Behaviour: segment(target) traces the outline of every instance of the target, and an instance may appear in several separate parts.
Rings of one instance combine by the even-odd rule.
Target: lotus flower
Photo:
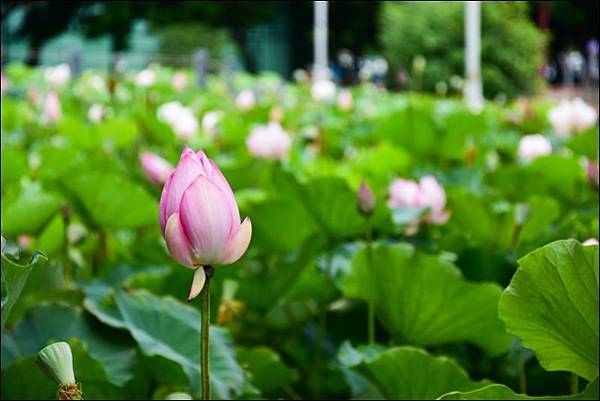
[[[97,104],[93,104],[88,111],[88,118],[92,123],[97,124],[102,121],[104,114],[104,110],[102,106],[103,105]]]
[[[256,99],[254,94],[251,90],[247,89],[248,90],[244,90],[238,94],[235,101],[237,108],[243,111],[248,111],[255,107]]]
[[[598,162],[593,161],[591,160],[587,160],[587,165],[586,167],[588,179],[590,183],[593,187],[598,188],[600,185],[600,171]]]
[[[375,208],[375,197],[371,189],[365,181],[363,180],[360,185],[358,193],[358,209],[361,214],[368,216],[372,214]]]
[[[8,80],[6,76],[2,74],[1,76],[0,74],[0,95],[2,95],[8,90],[9,86]]]
[[[154,71],[150,69],[146,69],[141,71],[137,74],[135,81],[136,85],[140,87],[148,87],[154,84],[156,79],[156,75]]]
[[[595,238],[590,238],[586,240],[581,244],[585,246],[591,246],[600,244],[599,243],[599,241]]]
[[[527,161],[532,160],[538,157],[547,155],[552,153],[552,149],[551,144],[549,140],[540,134],[535,134],[533,135],[527,135],[521,138],[518,149],[518,153],[520,158]]]
[[[275,122],[272,122],[265,126],[259,126],[253,129],[246,142],[249,150],[252,155],[259,158],[263,158],[275,160],[286,160],[288,155],[292,140],[279,124]]]
[[[187,79],[186,75],[182,72],[176,72],[173,76],[171,83],[172,88],[178,92],[179,92],[186,88],[187,84]]]
[[[198,121],[190,108],[184,107],[180,102],[174,101],[176,102],[169,102],[162,105],[157,109],[157,118],[162,121],[170,125],[174,132],[177,138],[187,140],[193,138],[197,132],[199,127]]]
[[[337,101],[338,108],[343,111],[348,111],[352,109],[353,105],[353,98],[352,94],[349,90],[345,89],[345,90],[340,91]]]
[[[222,117],[222,111],[209,111],[205,113],[202,119],[202,127],[207,136],[211,138],[215,137],[217,133],[218,124]]]
[[[390,198],[388,201],[388,207],[429,208],[430,212],[425,218],[425,220],[437,225],[444,224],[450,216],[449,212],[445,211],[446,201],[446,195],[444,189],[433,176],[424,176],[418,183],[414,181],[401,179],[397,179],[393,181],[389,188]],[[411,231],[416,231],[414,225]]]
[[[70,67],[66,64],[62,64],[52,67],[48,67],[44,72],[45,79],[48,84],[53,88],[58,89],[62,87],[69,82],[71,76]]]
[[[190,301],[202,291],[206,278],[203,266],[224,265],[234,263],[245,253],[250,242],[252,229],[250,219],[246,218],[241,224],[238,207],[233,193],[227,181],[214,162],[207,157],[201,149],[196,153],[186,146],[174,172],[169,176],[163,189],[160,201],[160,220],[161,230],[171,256],[182,265],[195,271],[193,282],[189,296]]]
[[[174,170],[173,166],[163,158],[151,152],[141,152],[140,159],[142,167],[144,173],[150,182],[157,185],[163,185]]]
[[[597,119],[597,114],[594,108],[585,103],[582,99],[577,98],[571,101],[564,100],[557,106],[551,109],[548,113],[548,118],[556,134],[561,137],[569,136],[570,134],[580,132],[594,125]]]
[[[312,98],[318,101],[324,101],[328,102],[334,100],[336,92],[336,87],[335,83],[329,80],[321,80],[316,82],[312,85],[311,92]]]
[[[43,115],[45,120],[50,123],[55,123],[61,118],[62,114],[62,110],[60,100],[57,93],[54,90],[48,93],[45,99]]]

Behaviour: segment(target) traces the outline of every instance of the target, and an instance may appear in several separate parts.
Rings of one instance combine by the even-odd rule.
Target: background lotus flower
[[[265,126],[259,126],[253,129],[246,142],[250,153],[256,157],[277,160],[287,160],[290,147],[292,142],[291,138],[279,124],[274,122],[272,122]]]
[[[202,149],[196,153],[186,146],[174,172],[169,176],[163,189],[160,201],[160,220],[161,230],[171,256],[179,263],[195,271],[189,299],[195,298],[203,288],[206,277],[202,265],[209,266],[231,264],[238,260],[245,252],[249,244],[252,230],[251,221],[247,217],[241,224],[238,207],[233,193],[227,181],[213,161],[207,158]]]
[[[599,243],[599,241],[595,238],[590,238],[586,240],[581,244],[585,246],[591,246],[600,244]]]
[[[197,119],[190,108],[184,107],[180,102],[174,101],[176,102],[169,102],[162,105],[157,109],[157,119],[170,125],[177,138],[187,140],[193,138],[196,134],[199,128],[199,124]]]
[[[57,93],[54,91],[50,91],[45,98],[43,116],[46,121],[50,123],[54,123],[61,119],[62,114],[62,110],[60,100]]]
[[[340,90],[337,101],[338,108],[343,111],[348,111],[352,109],[353,105],[353,98],[352,94],[349,90],[345,89],[341,91]]]
[[[531,135],[527,135],[521,138],[518,148],[518,154],[521,159],[529,161],[541,156],[551,154],[552,148],[550,141],[541,134],[535,134]]]
[[[336,87],[335,83],[329,80],[321,80],[316,82],[312,85],[311,92],[312,98],[318,101],[333,101],[335,97],[336,91]]]
[[[252,90],[246,89],[239,93],[236,98],[235,102],[237,108],[243,111],[248,111],[255,107],[256,99],[254,94]]]
[[[171,81],[171,85],[173,89],[179,92],[186,88],[187,84],[187,78],[185,74],[183,72],[179,71],[174,74]]]
[[[9,86],[8,80],[6,76],[2,75],[0,75],[0,95],[2,95],[8,90]]]
[[[203,116],[202,123],[202,127],[205,133],[210,137],[214,137],[217,133],[217,127],[220,120],[222,116],[222,112],[218,111],[209,111]]]
[[[548,119],[557,135],[561,137],[565,137],[571,134],[583,131],[593,126],[597,120],[597,114],[594,108],[586,103],[579,97],[571,101],[565,99],[557,106],[549,110],[548,115]]]
[[[593,161],[591,160],[587,160],[587,165],[586,167],[588,179],[591,185],[597,188],[600,186],[600,171],[598,162]]]
[[[150,69],[146,69],[141,71],[137,74],[135,81],[136,85],[140,87],[148,87],[154,84],[156,79],[156,75],[154,71]]]
[[[102,106],[103,105],[97,104],[93,104],[88,111],[88,119],[92,122],[96,124],[100,122],[103,118],[104,114],[104,110]]]
[[[174,170],[173,166],[163,158],[151,152],[146,151],[141,153],[140,158],[142,169],[149,181],[157,185],[163,185]]]
[[[424,176],[418,183],[411,180],[397,179],[393,181],[389,188],[390,197],[388,201],[388,206],[393,207],[430,208],[430,212],[424,219],[436,225],[445,223],[450,216],[448,212],[444,210],[446,203],[446,195],[444,189],[433,176]],[[416,225],[410,227],[412,233],[416,232]]]
[[[71,77],[70,67],[66,64],[61,64],[56,66],[46,68],[44,75],[45,79],[48,84],[56,89],[61,88],[68,83]]]
[[[431,210],[427,218],[432,224],[443,224],[449,219],[449,213],[444,210],[446,203],[446,195],[444,189],[433,176],[425,176],[420,179],[419,186],[420,189],[418,199],[418,203],[420,207],[429,207]]]

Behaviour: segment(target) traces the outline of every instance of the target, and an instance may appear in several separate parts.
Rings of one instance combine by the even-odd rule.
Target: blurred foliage
[[[380,38],[384,54],[394,68],[402,68],[408,71],[413,81],[422,80],[423,89],[433,91],[437,82],[442,81],[448,83],[453,75],[464,76],[464,3],[403,2],[399,3],[387,2],[382,6],[380,18],[381,26]],[[481,7],[481,71],[485,95],[490,98],[502,94],[510,98],[523,94],[531,94],[541,89],[543,81],[539,73],[543,60],[544,34],[529,20],[527,4],[519,2],[482,2]],[[426,59],[426,66],[421,79],[418,72],[413,70],[413,61],[418,55]]]

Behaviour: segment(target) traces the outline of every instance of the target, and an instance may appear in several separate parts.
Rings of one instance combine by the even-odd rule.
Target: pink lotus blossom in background
[[[104,116],[104,109],[102,105],[98,104],[94,104],[89,108],[88,113],[88,117],[89,121],[95,124],[97,124],[101,122]]]
[[[247,138],[246,143],[250,153],[256,157],[277,160],[287,160],[292,141],[288,133],[278,123],[272,122],[267,125],[263,125],[255,127]]]
[[[599,245],[599,241],[595,238],[590,238],[586,240],[582,243],[582,245],[587,246]]]
[[[66,85],[70,80],[71,76],[70,67],[66,64],[62,64],[52,67],[47,67],[44,72],[44,76],[46,81],[49,85],[55,89],[59,89]]]
[[[552,153],[552,147],[550,141],[541,134],[535,134],[531,135],[527,135],[521,138],[518,148],[518,154],[521,159],[528,161],[532,160],[538,157],[548,155]]]
[[[154,71],[150,69],[146,69],[141,71],[136,75],[135,82],[138,87],[149,87],[153,85],[155,83],[156,79],[156,75]]]
[[[548,119],[551,124],[556,135],[560,137],[566,137],[572,134],[583,131],[595,125],[597,118],[596,110],[591,106],[587,104],[580,98],[572,100],[564,100],[558,105],[549,110],[548,115]]]
[[[336,87],[335,83],[329,80],[321,80],[313,83],[311,90],[311,94],[312,98],[318,101],[327,102],[334,101],[336,93]]]
[[[337,101],[338,108],[343,111],[350,111],[353,107],[353,98],[352,94],[349,90],[345,89],[341,91],[340,90]]]
[[[171,85],[174,90],[178,92],[180,92],[186,88],[187,84],[187,78],[184,72],[179,71],[174,74],[172,78]]]
[[[169,176],[163,189],[160,201],[160,220],[161,230],[171,256],[179,263],[188,268],[196,270],[188,300],[193,299],[202,291],[206,278],[202,265],[224,265],[234,263],[244,254],[249,245],[252,232],[251,221],[247,217],[241,224],[238,206],[231,187],[214,162],[207,157],[202,150],[195,152],[186,147],[174,172]]]
[[[4,93],[8,90],[9,86],[8,79],[4,74],[0,75],[0,95],[4,95]]]
[[[156,154],[151,152],[145,151],[140,154],[140,160],[143,172],[150,182],[157,185],[163,185],[166,181],[170,174],[174,171],[174,167],[164,159]]]
[[[421,208],[429,208],[429,213],[422,219],[436,225],[445,224],[450,216],[449,212],[445,210],[447,200],[444,187],[431,175],[422,177],[418,183],[412,180],[397,179],[392,182],[389,187],[389,192],[390,196],[388,203],[388,207]],[[417,222],[412,222],[415,224],[409,225],[407,234],[411,235],[415,233],[418,226]]]
[[[44,120],[50,123],[55,123],[62,118],[62,112],[61,103],[58,94],[54,91],[50,91],[47,95],[44,102],[44,107],[43,114]]]
[[[245,112],[249,111],[254,108],[256,103],[256,99],[253,90],[246,89],[238,94],[235,100],[236,107],[240,110]]]
[[[218,124],[222,117],[222,111],[209,111],[204,114],[202,121],[202,126],[203,130],[208,137],[213,138],[217,135],[218,131]]]
[[[367,183],[363,180],[360,185],[358,193],[358,199],[357,197],[359,211],[364,215],[368,216],[368,215],[372,214],[375,208],[375,196],[373,192]]]

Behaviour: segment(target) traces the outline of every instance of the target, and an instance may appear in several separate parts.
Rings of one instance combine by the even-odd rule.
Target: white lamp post
[[[314,1],[314,77],[316,81],[328,79],[328,1]]]
[[[464,99],[470,109],[477,112],[483,108],[483,103],[482,86],[480,64],[480,53],[481,33],[480,20],[481,6],[480,1],[465,1],[465,70],[466,78],[464,88]]]

